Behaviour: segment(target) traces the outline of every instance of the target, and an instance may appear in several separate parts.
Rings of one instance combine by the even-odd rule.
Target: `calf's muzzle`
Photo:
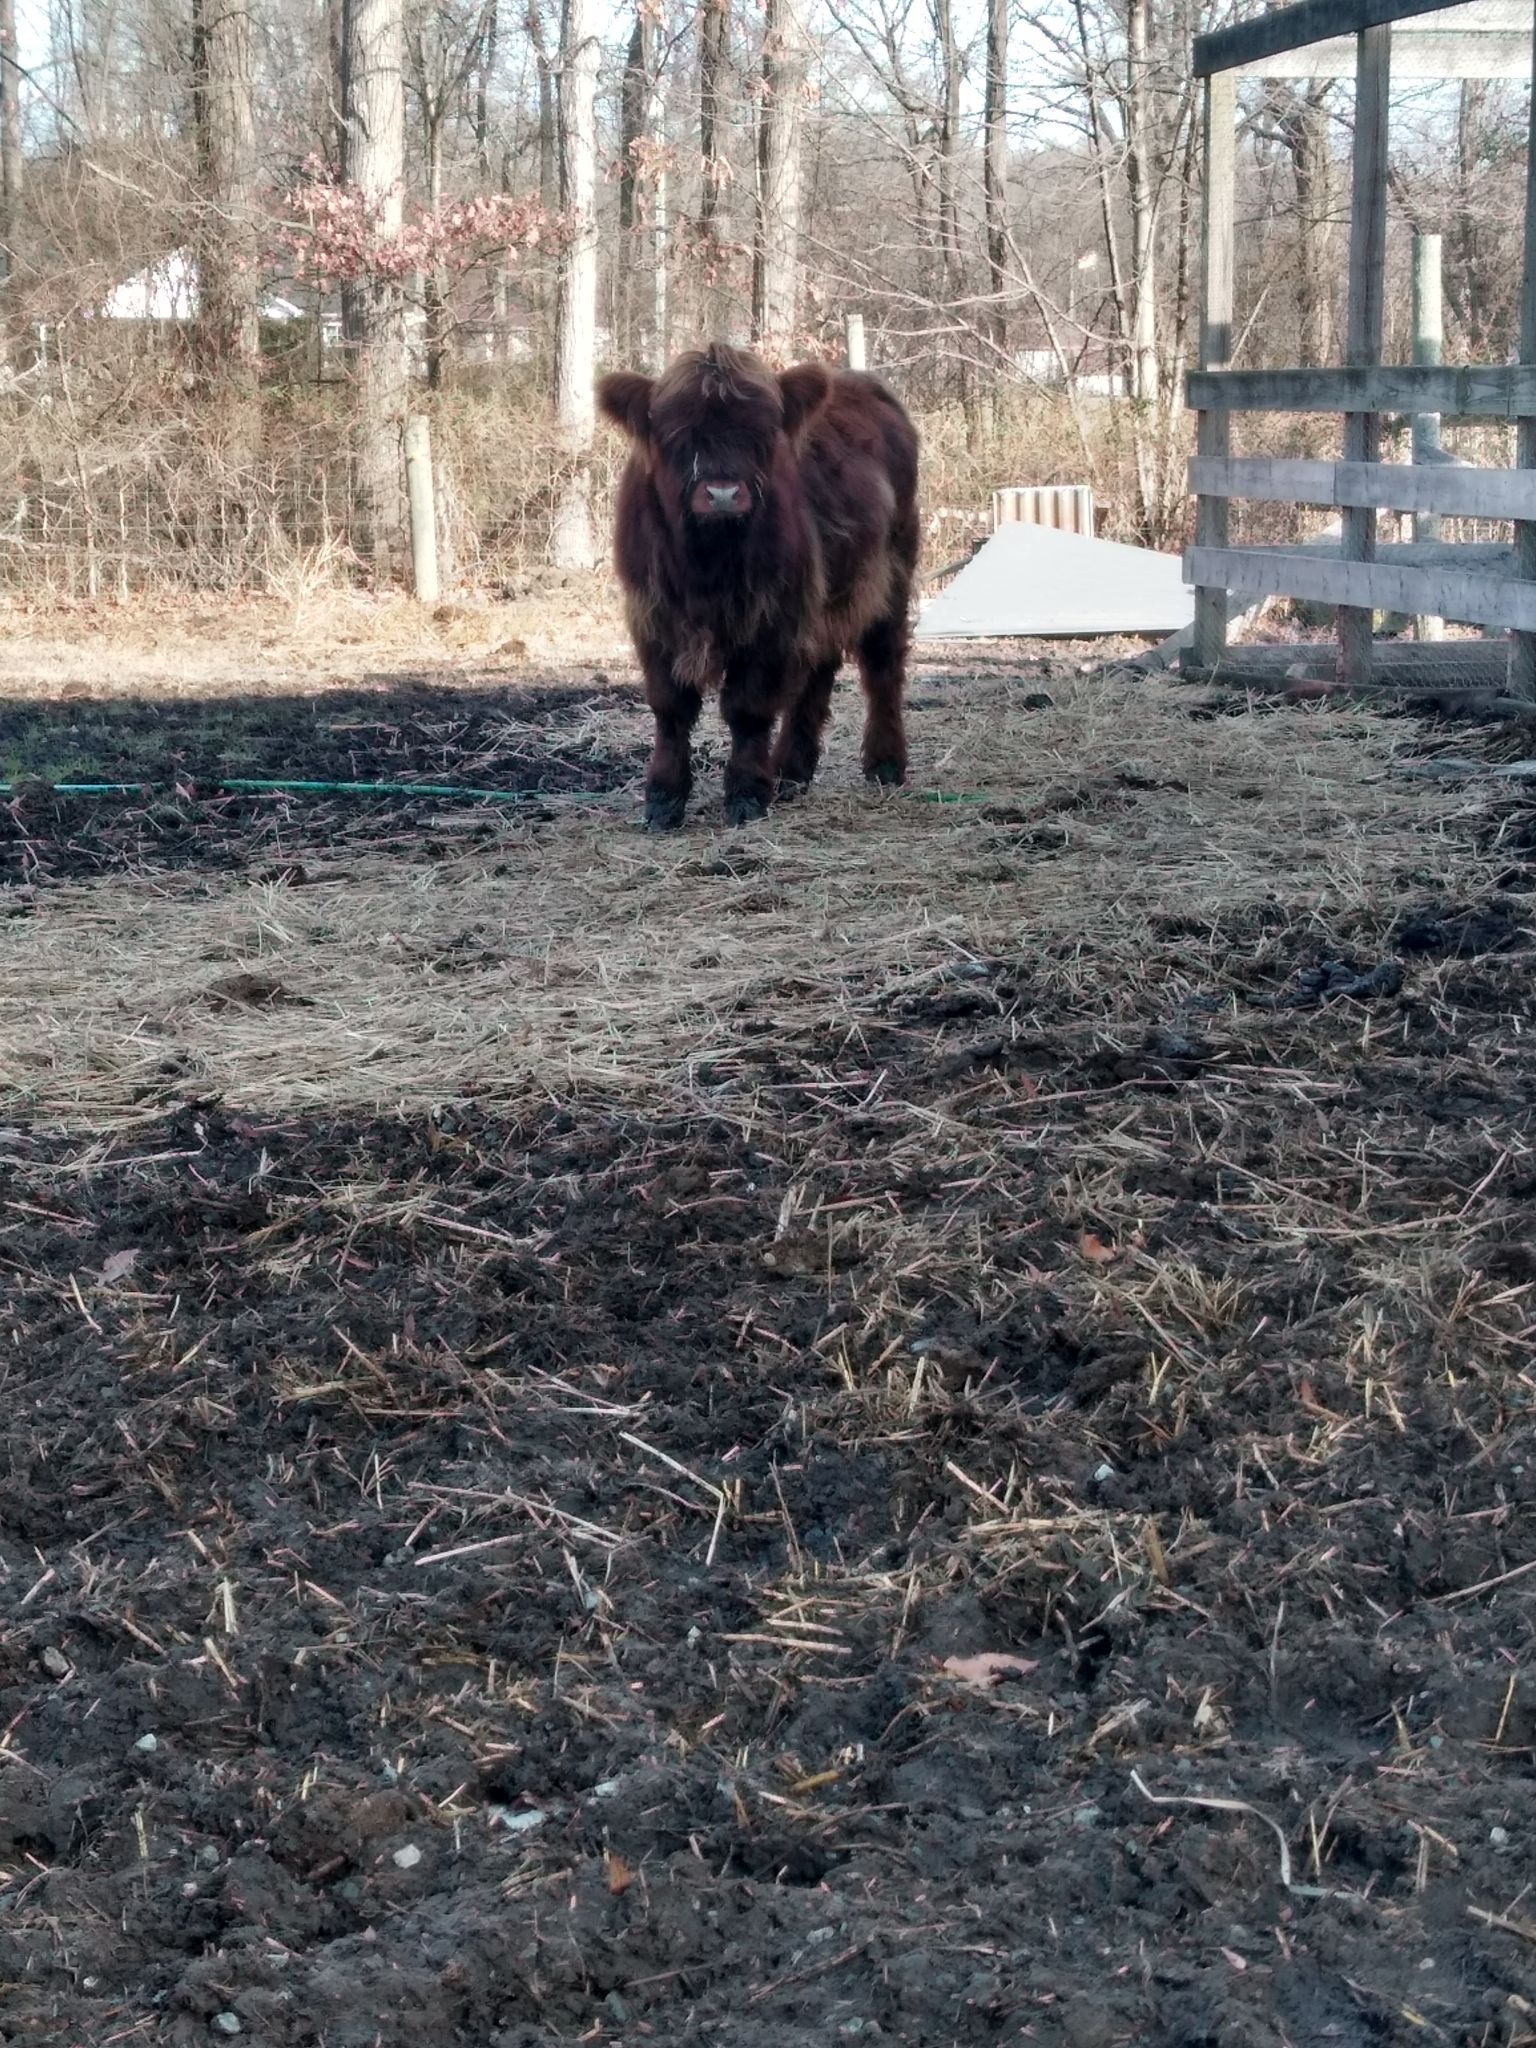
[[[694,517],[702,519],[739,519],[751,513],[753,502],[751,490],[746,484],[738,481],[701,479],[694,484],[690,493],[689,508]]]

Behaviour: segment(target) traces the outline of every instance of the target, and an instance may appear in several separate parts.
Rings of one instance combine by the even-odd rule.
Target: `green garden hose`
[[[220,778],[219,790],[232,793],[290,792],[328,794],[410,796],[498,802],[544,802],[556,796],[563,801],[602,801],[610,792],[545,793],[537,791],[497,791],[478,788],[422,784],[251,778]]]
[[[591,802],[603,800],[609,792],[578,792],[500,791],[454,786],[285,779],[232,778],[217,778],[214,785],[223,794],[295,793],[433,797],[506,803]],[[57,796],[148,796],[167,793],[169,786],[146,783],[61,783],[0,781],[0,795],[10,795],[32,787]]]
[[[223,794],[284,793],[421,797],[497,803],[571,803],[611,801],[614,791],[543,792],[535,791],[500,791],[469,787],[409,783],[218,777],[216,787]],[[56,796],[91,797],[120,796],[148,796],[157,793],[155,784],[123,782],[33,783],[0,780],[0,796],[10,796],[33,786]],[[991,800],[987,792],[951,792],[928,789],[909,792],[915,801],[940,804],[980,803]]]
[[[62,783],[58,784],[17,782],[0,782],[0,794],[9,795],[31,787],[46,789],[50,794],[92,796],[121,795],[142,795],[147,793],[147,786],[139,783]]]

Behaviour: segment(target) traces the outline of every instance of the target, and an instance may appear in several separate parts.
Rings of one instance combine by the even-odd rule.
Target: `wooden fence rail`
[[[1285,596],[1361,611],[1395,611],[1410,615],[1432,615],[1463,623],[1536,632],[1536,583],[1445,566],[1405,566],[1379,561],[1347,560],[1309,553],[1245,548],[1210,549],[1197,546],[1185,552],[1185,578],[1198,587],[1215,587],[1249,598]]]
[[[1352,368],[1191,372],[1187,380],[1188,402],[1193,410],[1307,412],[1346,414],[1436,412],[1448,417],[1536,418],[1536,364],[1457,367],[1418,365],[1357,366]]]
[[[1302,504],[1335,508],[1364,507],[1495,520],[1536,519],[1536,472],[1488,469],[1454,464],[1418,466],[1255,457],[1191,461],[1188,474],[1191,492],[1214,498]]]

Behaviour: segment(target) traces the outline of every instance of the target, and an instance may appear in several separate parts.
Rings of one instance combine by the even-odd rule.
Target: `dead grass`
[[[636,831],[634,791],[602,806],[570,805],[548,826],[503,816],[472,857],[421,862],[339,857],[300,890],[244,878],[130,879],[49,893],[43,913],[12,931],[9,989],[0,999],[0,1072],[17,1102],[50,1123],[132,1118],[173,1092],[156,1080],[266,1107],[427,1103],[598,1084],[635,1099],[696,1097],[701,1063],[720,1068],[713,1089],[730,1092],[734,1019],[765,1002],[787,1035],[848,1031],[915,978],[1006,955],[1037,958],[1046,991],[1112,1038],[1150,1002],[1167,1007],[1205,976],[1221,976],[1236,932],[1278,900],[1292,921],[1359,916],[1409,866],[1428,884],[1466,866],[1446,831],[1486,799],[1391,776],[1403,728],[1359,717],[1225,718],[1194,724],[1178,687],[1077,678],[1057,684],[1052,708],[1024,713],[1004,672],[964,683],[938,672],[914,691],[915,784],[984,802],[881,798],[854,784],[844,731],[815,797],[745,834],[721,834],[711,767],[689,832],[660,842]],[[210,999],[216,983],[255,971],[282,992],[259,1005]],[[453,953],[471,941],[482,967],[459,972]],[[1159,929],[1179,935],[1173,951],[1147,944]],[[625,707],[612,717],[637,733],[641,715]]]
[[[0,700],[167,698],[301,694],[331,685],[398,680],[397,670],[428,671],[463,682],[479,677],[496,684],[520,673],[626,659],[627,641],[607,577],[551,576],[526,581],[521,595],[497,603],[480,598],[448,601],[429,611],[405,597],[379,597],[327,587],[297,588],[291,596],[68,605],[0,604]]]

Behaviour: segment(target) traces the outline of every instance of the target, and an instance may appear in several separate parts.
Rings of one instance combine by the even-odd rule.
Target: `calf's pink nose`
[[[715,481],[701,478],[693,487],[690,498],[691,508],[695,514],[702,516],[744,515],[752,509],[752,496],[747,486],[739,481]]]

